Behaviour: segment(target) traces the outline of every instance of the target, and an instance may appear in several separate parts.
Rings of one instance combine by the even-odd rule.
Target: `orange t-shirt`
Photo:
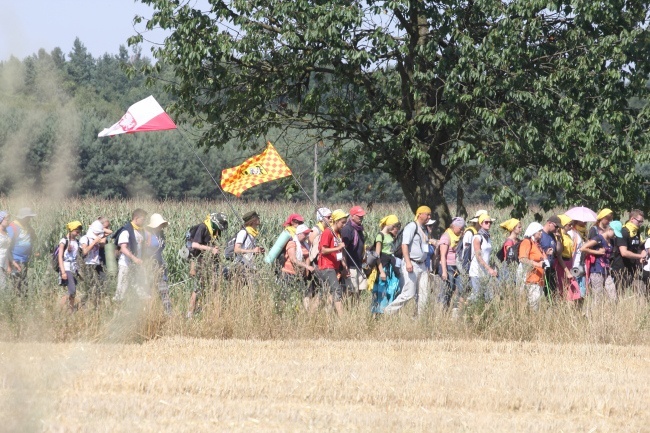
[[[296,259],[296,243],[294,240],[290,240],[287,244],[285,250],[285,263],[282,269],[282,272],[293,275],[297,275],[292,262],[291,258]],[[307,263],[309,255],[309,250],[301,244],[302,251],[303,255],[303,262]],[[300,268],[301,274],[304,272],[304,269]]]
[[[519,249],[519,259],[524,258],[537,262],[545,260],[542,250],[536,242],[532,242],[528,237],[521,242]],[[544,268],[536,266],[529,271],[526,277],[526,284],[536,284],[542,286],[544,285]]]

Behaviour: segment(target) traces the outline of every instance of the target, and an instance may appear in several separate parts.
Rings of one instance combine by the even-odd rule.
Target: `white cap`
[[[309,233],[311,232],[311,230],[308,226],[304,224],[301,224],[296,227],[296,234]]]
[[[324,207],[317,209],[317,221],[319,221],[319,222],[323,220],[323,217],[327,217],[332,215],[332,211],[328,208]]]

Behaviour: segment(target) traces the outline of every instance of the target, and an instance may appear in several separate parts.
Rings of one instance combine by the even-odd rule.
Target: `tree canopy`
[[[173,99],[172,109],[201,131],[200,144],[220,147],[235,137],[244,148],[251,139],[285,128],[317,131],[334,156],[327,161],[330,169],[343,172],[382,171],[398,182],[412,208],[424,203],[433,205],[442,221],[449,221],[449,209],[442,190],[454,180],[460,194],[466,183],[480,173],[497,206],[513,206],[513,215],[525,213],[528,193],[540,194],[545,210],[557,204],[617,207],[646,206],[645,172],[636,167],[648,161],[648,106],[629,102],[647,99],[649,62],[648,1],[636,0],[566,1],[529,0],[353,1],[275,0],[186,2],[177,0],[139,0],[155,9],[145,26],[162,28],[171,32],[162,45],[151,50],[158,62],[145,68],[152,79],[168,66],[175,77],[164,86]],[[135,35],[129,43],[139,43],[142,35]]]

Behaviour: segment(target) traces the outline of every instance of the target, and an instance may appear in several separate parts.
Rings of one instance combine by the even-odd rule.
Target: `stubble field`
[[[208,340],[176,337],[156,340],[141,345],[65,343],[0,343],[0,384],[2,431],[81,431],[85,432],[148,431],[475,431],[529,431],[538,432],[577,431],[648,431],[650,394],[649,347],[472,341],[341,341],[313,340],[283,341]]]

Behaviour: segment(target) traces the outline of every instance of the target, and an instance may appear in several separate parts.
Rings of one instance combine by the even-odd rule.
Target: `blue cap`
[[[611,221],[609,225],[609,227],[610,227],[614,230],[615,236],[621,238],[622,236],[622,231],[621,233],[622,227],[623,227],[621,222],[617,220],[615,221]]]

